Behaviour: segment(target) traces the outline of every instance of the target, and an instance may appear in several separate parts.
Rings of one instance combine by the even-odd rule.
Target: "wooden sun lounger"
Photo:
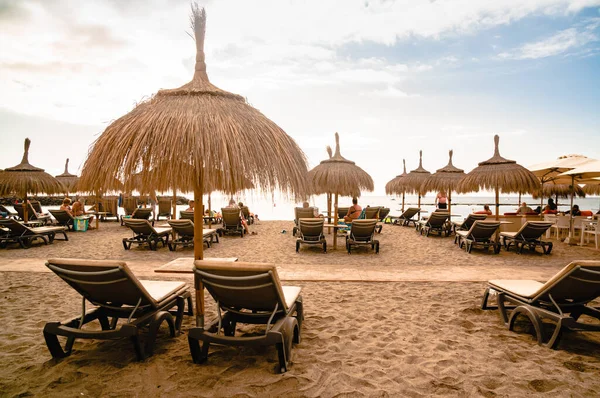
[[[64,238],[63,240],[68,241],[68,237],[66,233],[67,228],[62,226],[46,226],[31,228],[20,222],[13,219],[2,219],[0,222],[0,226],[1,226],[8,230],[0,236],[0,247],[5,247],[10,243],[17,243],[24,249],[31,247],[31,243],[36,239],[41,239],[46,245],[53,242],[55,239],[57,234],[62,234]]]
[[[168,242],[169,251],[175,251],[178,245],[182,245],[184,247],[194,245],[194,225],[193,221],[187,219],[183,220],[169,220],[168,223],[177,235],[177,238]],[[218,234],[216,229],[203,229],[203,242],[206,243],[208,248],[210,248],[213,242],[218,243],[219,239]]]
[[[125,225],[133,231],[133,237],[129,238],[123,238],[122,242],[125,250],[129,250],[134,242],[139,245],[148,244],[151,250],[156,250],[158,246],[158,243],[162,243],[164,248],[169,242],[169,237],[172,231],[172,227],[158,227],[154,228],[148,220],[128,219],[123,219]]]
[[[528,221],[516,232],[500,232],[500,238],[503,239],[505,249],[508,251],[513,243],[518,254],[522,253],[524,247],[527,246],[530,250],[534,251],[537,246],[541,247],[544,254],[550,254],[554,244],[551,242],[543,241],[542,238],[548,229],[553,225],[551,222],[537,221]]]
[[[323,252],[327,253],[327,244],[326,239],[323,233],[324,225],[324,218],[301,218],[298,220],[299,224],[299,237],[296,241],[296,252],[299,252],[300,244],[318,244],[323,246]]]

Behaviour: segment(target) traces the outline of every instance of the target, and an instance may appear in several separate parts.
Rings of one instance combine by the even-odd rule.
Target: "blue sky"
[[[296,140],[307,155],[310,168],[326,157],[325,146],[334,144],[334,132],[341,133],[342,154],[373,175],[377,195],[383,193],[385,183],[400,172],[403,157],[409,170],[417,167],[419,149],[424,150],[424,167],[431,171],[446,165],[448,150],[454,149],[454,164],[468,171],[493,154],[493,135],[499,133],[501,154],[526,166],[574,152],[600,159],[600,0],[457,1],[263,1],[251,2],[223,0],[205,2],[208,18],[206,45],[208,72],[213,84],[244,96]],[[4,148],[0,169],[20,162],[24,137],[32,138],[31,162],[53,174],[61,174],[66,156],[71,157],[71,173],[79,169],[93,140],[111,122],[159,89],[179,86],[191,80],[195,47],[188,34],[189,1],[79,1],[0,0],[0,122]]]

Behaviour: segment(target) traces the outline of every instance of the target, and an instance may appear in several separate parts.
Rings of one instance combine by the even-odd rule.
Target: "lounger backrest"
[[[299,225],[300,235],[303,240],[319,240],[323,235],[324,219],[320,218],[299,218]]]
[[[553,225],[551,222],[537,221],[528,221],[524,224],[523,224],[519,231],[517,231],[516,236],[528,240],[532,239],[533,240],[538,239]]]
[[[13,219],[0,219],[0,225],[4,226],[10,230],[13,236],[22,236],[37,235],[32,229],[25,225]]]
[[[371,219],[369,220],[354,220],[351,225],[350,234],[352,239],[357,240],[371,240],[374,234],[377,221],[376,219]]]
[[[30,203],[27,204],[28,208],[27,210],[28,216],[28,220],[37,220],[36,212],[33,207]],[[22,203],[18,203],[20,204],[16,204],[13,206],[19,217],[23,220],[24,220],[24,211]]]
[[[73,217],[65,210],[49,210],[49,211],[56,220],[61,224],[66,224],[73,221]]]
[[[36,200],[31,200],[30,203],[34,211],[38,213],[43,213],[43,211],[40,202]]]
[[[476,240],[486,240],[491,238],[500,226],[500,222],[489,222],[480,220],[476,220],[473,224],[468,232],[467,237],[468,238]]]
[[[204,285],[211,295],[222,306],[230,308],[243,309],[258,311],[274,311],[276,304],[279,310],[288,311],[275,264],[270,264],[234,262],[236,263],[214,262],[202,260],[196,260],[194,269],[196,290],[200,289],[200,282]]]
[[[365,210],[365,219],[379,219],[378,214],[381,208],[382,207],[375,206],[377,207],[367,207],[363,210]]]
[[[446,222],[449,218],[449,213],[447,212],[441,212],[437,211],[439,212],[433,212],[430,216],[427,222],[428,225],[434,227],[442,227]]]
[[[0,204],[0,212],[4,212],[9,214],[11,213],[5,206]]]
[[[136,234],[146,235],[150,235],[156,232],[152,226],[149,221],[131,218],[129,219],[123,219],[124,225],[128,227]]]
[[[582,303],[588,302],[600,296],[600,261],[587,261],[579,260],[569,264],[542,286],[539,290],[530,296],[535,300],[550,301],[550,294],[554,301],[560,304],[565,302]]]
[[[118,307],[122,305],[136,306],[139,302],[141,306],[151,306],[156,309],[156,302],[144,288],[130,270],[125,262],[104,260],[62,259],[50,259],[45,263],[48,267],[84,297],[94,304],[112,307]]]
[[[422,209],[418,208],[415,208],[411,207],[404,211],[400,217],[404,219],[411,219]]]
[[[379,219],[380,221],[384,221],[387,216],[388,216],[390,212],[390,208],[381,207],[379,213]]]
[[[192,211],[180,211],[180,219],[183,220],[187,219],[188,220],[194,220],[194,212]]]
[[[480,220],[485,220],[487,216],[483,214],[469,214],[461,226],[462,231],[463,230],[469,230],[472,226],[475,221]]]
[[[168,223],[179,236],[194,236],[194,224],[192,220],[186,219],[182,219],[178,220],[169,220]]]
[[[223,220],[223,228],[236,228],[241,226],[240,214],[240,210],[236,208],[221,208],[221,212]]]
[[[349,208],[350,207],[338,207],[338,218],[343,218],[347,215]]]
[[[245,219],[249,219],[250,218],[250,214],[248,206],[244,206],[240,208]]]
[[[158,202],[158,213],[161,215],[170,214],[172,205],[172,203],[171,199],[159,199]]]
[[[296,224],[298,224],[298,220],[301,218],[313,218],[314,216],[314,210],[312,207],[306,208],[302,208],[297,207],[295,210],[296,219]]]
[[[152,209],[150,208],[137,208],[133,213],[131,218],[133,219],[148,220],[150,217],[152,213]]]
[[[123,199],[123,207],[126,215],[131,215],[136,208],[137,206],[137,200],[132,197],[128,197]]]

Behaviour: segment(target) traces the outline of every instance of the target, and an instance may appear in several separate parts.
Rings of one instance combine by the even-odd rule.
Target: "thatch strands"
[[[387,183],[385,187],[386,193],[388,195],[402,195],[402,206],[401,211],[404,212],[405,200],[405,194],[407,190],[410,190],[410,188],[406,186],[404,177],[408,175],[406,171],[406,162],[403,158],[403,174],[398,175]]]
[[[61,174],[54,177],[65,186],[66,190],[65,193],[74,192],[76,191],[76,184],[78,183],[79,177],[68,172],[69,159],[67,158],[66,160],[64,172]]]
[[[533,199],[538,199],[546,197],[569,198],[572,193],[576,196],[581,198],[585,198],[586,194],[585,190],[580,186],[576,184],[572,187],[568,184],[556,184],[552,182],[548,182],[543,185],[543,189],[540,196],[540,189],[532,194]]]
[[[111,123],[97,140],[93,143],[83,168],[80,183],[84,187],[99,183],[109,185],[114,178],[124,179],[142,170],[153,170],[166,161],[169,167],[160,168],[155,179],[168,181],[171,186],[184,186],[190,174],[187,164],[192,166],[191,178],[194,183],[194,196],[197,209],[203,210],[202,197],[205,187],[219,186],[233,192],[241,190],[247,177],[263,191],[278,189],[285,194],[302,196],[308,194],[306,157],[294,140],[279,127],[256,109],[246,103],[243,97],[220,89],[210,83],[206,70],[204,43],[206,23],[206,14],[203,8],[192,5],[191,21],[196,43],[196,61],[193,79],[188,83],[178,88],[161,90],[149,100],[139,104],[130,112]],[[202,211],[197,211],[194,222],[196,229],[194,247],[196,259],[203,258],[202,225]],[[198,302],[198,323],[203,324],[203,302]]]
[[[418,168],[408,173],[404,180],[404,183],[407,188],[406,193],[417,193],[420,197],[424,193],[421,189],[422,184],[426,179],[430,177],[431,173],[423,168],[422,163],[422,150],[418,151],[420,155]]]
[[[595,181],[597,182],[589,182],[584,186],[583,190],[586,194],[593,195],[600,195],[600,180]]]
[[[456,188],[459,183],[465,176],[464,170],[455,167],[452,162],[453,150],[449,150],[449,163],[444,167],[439,169],[425,180],[421,186],[420,191],[422,192],[437,191],[443,191],[447,193],[448,203],[448,211],[451,211],[451,194]]]

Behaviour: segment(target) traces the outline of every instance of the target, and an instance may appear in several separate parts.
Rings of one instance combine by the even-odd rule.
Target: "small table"
[[[192,274],[194,267],[194,261],[195,261],[193,257],[182,257],[165,264],[154,270],[154,272],[159,273],[173,273]],[[234,262],[238,261],[238,257],[231,257],[227,258],[205,258],[203,259],[209,261],[228,262]]]
[[[89,212],[86,214],[92,214],[96,216],[96,229],[99,229],[99,220],[101,217],[105,217],[108,213],[109,212],[105,212],[93,211],[94,212]]]

